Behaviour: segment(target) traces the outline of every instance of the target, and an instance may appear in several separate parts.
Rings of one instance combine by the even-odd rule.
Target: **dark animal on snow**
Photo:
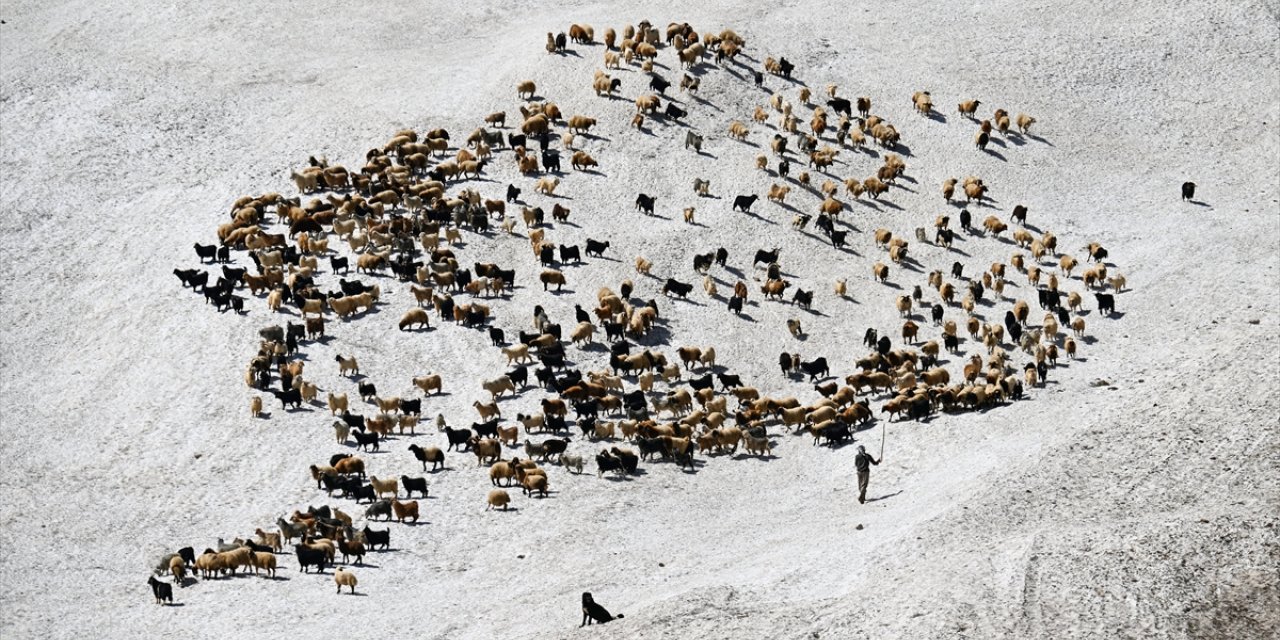
[[[637,196],[636,202],[635,200],[636,209],[648,215],[653,215],[656,198],[642,193]]]
[[[522,190],[518,188],[513,185],[509,184],[507,188],[506,195],[506,200],[509,204],[518,201],[520,194]]]
[[[864,345],[870,348],[875,348],[878,338],[878,334],[876,328],[868,328],[864,335]]]
[[[402,475],[400,479],[401,485],[406,492],[406,496],[411,498],[413,492],[420,492],[423,498],[428,497],[429,492],[426,478],[414,478]]]
[[[1182,200],[1187,201],[1193,199],[1195,194],[1197,184],[1193,182],[1184,182],[1181,187]]]
[[[964,265],[958,261],[953,263],[951,270],[951,276],[956,279],[960,279],[963,278],[963,273]]]
[[[736,314],[741,314],[743,307],[744,298],[739,296],[734,296],[729,298],[728,305],[729,310]]]
[[[351,435],[357,442],[357,449],[370,450],[375,451],[379,450],[379,435],[375,432],[366,432],[358,428],[351,431]]]
[[[490,327],[488,331],[493,346],[502,346],[506,344],[503,330],[496,327]]]
[[[315,549],[298,543],[295,547],[300,569],[305,573],[309,573],[309,566],[315,566],[318,572],[323,573],[327,560],[326,552],[322,549]]]
[[[851,117],[852,104],[848,99],[840,98],[836,98],[827,101],[826,104],[834,110],[837,113],[843,114]]]
[[[446,450],[451,450],[457,447],[461,447],[462,452],[468,450],[470,446],[468,442],[472,435],[471,430],[466,428],[458,429],[454,429],[446,426],[445,430],[449,444]]]
[[[669,278],[666,282],[662,291],[664,295],[668,295],[674,294],[678,297],[682,298],[686,298],[693,289],[693,285],[677,281]]]
[[[590,257],[602,257],[603,252],[609,248],[610,244],[608,241],[601,242],[588,238],[586,241],[586,255]]]
[[[582,625],[592,625],[596,622],[603,623],[611,621],[615,618],[621,620],[622,614],[618,612],[617,616],[611,616],[608,610],[595,603],[588,591],[582,591]]]
[[[732,208],[736,211],[749,212],[754,203],[758,200],[758,195],[753,194],[749,196],[736,196]]]
[[[718,377],[723,389],[727,390],[743,386],[740,376],[736,374],[720,374]]]
[[[726,249],[722,247],[717,249],[716,254],[715,260],[718,265],[722,267],[726,266],[727,259],[728,253]]]
[[[1026,218],[1029,209],[1024,205],[1015,205],[1012,214],[1012,219],[1025,226]]]
[[[296,389],[290,389],[287,391],[271,391],[282,403],[282,409],[287,409],[289,405],[293,405],[294,409],[301,409],[302,398],[300,391]]]
[[[148,577],[148,583],[151,587],[156,604],[161,604],[166,601],[171,605],[173,602],[172,585],[168,583],[159,580],[154,576]],[[584,613],[585,611],[585,599],[584,601]]]
[[[664,112],[665,116],[675,120],[679,120],[688,115],[688,112],[678,107],[673,103],[668,103],[668,104]]]
[[[573,246],[566,246],[562,245],[559,247],[560,261],[564,263],[572,262],[576,264],[582,262],[579,247],[575,245]]]
[[[792,303],[802,308],[808,309],[811,307],[813,296],[813,291],[805,291],[798,288],[794,294]]]
[[[800,369],[809,376],[810,381],[814,381],[820,376],[824,378],[829,376],[829,367],[827,361],[823,356],[810,362],[801,362]]]
[[[1098,304],[1098,310],[1101,315],[1110,315],[1115,312],[1114,303],[1114,297],[1112,294],[1094,293]]]
[[[358,392],[363,400],[367,401],[372,397],[376,397],[377,393],[376,386],[371,382],[360,382],[358,385]]]
[[[780,252],[779,248],[775,248],[771,251],[757,250],[752,264],[753,267],[762,263],[766,265],[777,263]]]
[[[665,90],[672,84],[657,74],[651,76],[649,88],[660,94],[665,94]]]
[[[962,209],[959,216],[960,220],[961,228],[966,231],[972,231],[971,222],[972,224],[972,217],[970,213],[967,209]]]
[[[390,530],[378,531],[373,530],[366,526],[363,531],[366,543],[371,550],[380,546],[385,550],[389,550],[390,534]]]
[[[198,243],[194,243],[194,248],[201,263],[204,263],[206,258],[211,262],[216,261],[217,251],[217,245],[202,245]]]

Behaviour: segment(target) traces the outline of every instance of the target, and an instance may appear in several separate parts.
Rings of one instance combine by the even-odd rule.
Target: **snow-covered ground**
[[[7,3],[0,11],[0,248],[3,252],[0,437],[0,635],[7,637],[273,637],[337,632],[352,637],[422,637],[1273,638],[1280,609],[1280,447],[1277,443],[1280,243],[1280,84],[1276,2],[900,3],[659,3],[617,8],[598,3],[519,3],[302,5],[253,1],[238,3]],[[204,580],[177,592],[178,608],[155,607],[144,581],[161,552],[247,535],[298,508],[327,503],[363,512],[316,490],[305,469],[339,451],[324,407],[287,413],[268,395],[268,419],[250,419],[243,373],[263,325],[285,322],[252,297],[247,315],[219,314],[180,286],[170,270],[198,266],[191,244],[211,242],[237,196],[296,192],[288,174],[316,154],[355,168],[398,129],[448,128],[456,143],[495,110],[518,122],[516,83],[527,78],[565,111],[601,121],[579,144],[601,163],[597,174],[566,171],[555,199],[537,195],[505,150],[471,186],[496,199],[514,182],[530,205],[570,207],[570,220],[547,229],[553,243],[612,242],[605,258],[565,267],[566,292],[544,294],[526,237],[464,235],[458,260],[515,267],[521,289],[491,306],[508,337],[527,329],[535,303],[568,328],[575,303],[591,309],[598,288],[634,279],[637,299],[657,298],[662,323],[646,343],[674,358],[677,345],[715,346],[720,364],[766,394],[816,401],[813,385],[778,372],[779,351],[829,359],[836,380],[852,373],[868,326],[899,340],[894,298],[910,292],[958,259],[972,276],[1018,251],[1011,242],[961,233],[953,252],[915,241],[914,229],[961,210],[939,197],[943,179],[978,174],[992,189],[989,205],[969,207],[978,221],[1028,205],[1028,222],[1084,262],[1084,244],[1100,241],[1128,283],[1111,318],[1099,317],[1091,294],[1079,359],[1065,362],[1023,400],[988,411],[876,424],[856,439],[886,460],[873,470],[869,504],[857,504],[852,445],[833,450],[771,426],[776,458],[699,456],[696,474],[656,461],[626,481],[550,468],[551,498],[516,497],[512,513],[485,512],[488,470],[452,453],[417,526],[391,524],[393,549],[356,568],[362,597],[334,596],[331,573],[303,575],[286,555],[279,578]],[[841,216],[850,229],[847,252],[789,226],[793,212],[761,198],[751,216],[729,210],[734,195],[766,192],[779,178],[753,168],[778,124],[754,125],[746,144],[727,139],[727,127],[781,90],[808,124],[796,91],[803,83],[823,100],[828,82],[844,97],[864,96],[901,132],[907,173],[878,203],[862,198]],[[424,413],[470,424],[482,381],[505,372],[505,359],[484,333],[433,320],[433,332],[399,333],[395,322],[414,302],[407,285],[384,276],[379,310],[345,323],[329,317],[329,342],[304,345],[305,379],[355,397],[355,383],[338,375],[335,354],[354,355],[383,395],[419,396],[410,378],[437,371],[449,394],[424,401]],[[627,125],[647,81],[637,66],[617,72],[623,99],[596,98],[590,84],[605,48],[575,44],[565,56],[545,53],[545,33],[583,22],[602,32],[647,18],[659,26],[686,20],[701,32],[733,27],[748,41],[741,64],[703,64],[698,99],[669,89],[707,139],[702,156],[683,149],[686,127],[651,117],[641,131]],[[749,261],[755,249],[776,247],[793,286],[816,291],[812,313],[762,298]],[[995,136],[987,154],[973,149],[975,127],[954,105],[975,97],[985,118],[997,107],[1037,117],[1032,136]],[[713,269],[722,296],[741,277],[753,291],[741,318],[703,294],[691,257],[724,246],[732,269]],[[421,475],[407,444],[445,444],[427,421],[414,437],[396,437],[365,458],[375,476]],[[889,286],[872,282],[871,265],[889,258],[873,241],[878,227],[908,237],[914,264],[892,267]],[[873,176],[885,152],[842,150],[830,178]],[[1041,315],[1026,277],[1012,273],[1004,299],[977,311],[994,324],[1017,298]],[[582,590],[626,619],[577,632]],[[795,80],[750,81],[767,55],[795,62]],[[699,285],[686,303],[659,295],[667,276]],[[568,348],[583,371],[606,368],[605,351]],[[540,391],[500,403],[505,417],[536,409]],[[787,205],[815,214],[820,195],[793,187]],[[681,73],[671,48],[661,49],[657,70],[674,83]],[[931,90],[937,117],[915,115],[910,96]],[[658,219],[634,211],[638,192],[657,196]],[[693,177],[711,179],[711,200],[693,195]],[[634,274],[635,255],[652,260],[654,279]],[[591,455],[601,446],[575,436],[570,451]],[[1194,204],[1178,198],[1184,180],[1200,184]],[[945,364],[954,379],[976,342]],[[786,319],[801,319],[805,340],[787,334]],[[836,278],[848,279],[849,300],[831,293]],[[1079,267],[1062,288],[1083,292]],[[697,207],[695,227],[680,220],[686,206]],[[925,340],[941,332],[917,316]]]

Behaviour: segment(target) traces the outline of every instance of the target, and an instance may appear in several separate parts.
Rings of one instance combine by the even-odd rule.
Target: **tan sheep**
[[[873,266],[873,276],[876,281],[881,282],[887,282],[887,278],[889,277],[889,267],[879,262],[876,262]]]
[[[649,275],[652,264],[650,261],[638,255],[635,259],[635,269],[639,274]]]
[[[842,298],[846,297],[847,291],[847,284],[846,279],[842,278],[836,280],[834,287],[834,292],[837,296]]]
[[[1036,121],[1036,119],[1024,113],[1020,113],[1017,115],[1016,122],[1017,126],[1021,133],[1028,134],[1031,127]]]
[[[518,97],[528,100],[531,100],[536,92],[536,85],[534,81],[530,80],[526,80],[518,83],[517,88]]]
[[[555,189],[560,185],[560,178],[553,178],[545,177],[539,179],[536,184],[535,189],[536,192],[546,195],[553,195]]]
[[[767,196],[770,201],[779,203],[783,203],[790,190],[790,186],[779,185],[775,183],[770,188]]]
[[[337,593],[340,594],[343,586],[349,587],[350,593],[354,595],[358,581],[354,573],[346,569],[340,567],[335,570],[334,578],[337,588]]]
[[[508,510],[508,507],[511,500],[509,493],[505,490],[501,489],[492,489],[487,496],[487,505],[486,510],[500,508],[504,511]]]
[[[749,132],[748,126],[739,121],[731,121],[728,132],[731,138],[742,141],[746,139]]]
[[[256,395],[251,398],[250,405],[251,417],[257,418],[261,416],[263,411],[263,400],[261,396]]]

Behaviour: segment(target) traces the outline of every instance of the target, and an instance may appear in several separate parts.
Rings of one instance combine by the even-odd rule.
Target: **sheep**
[[[834,291],[835,295],[842,298],[846,297],[847,291],[847,284],[846,279],[842,278],[836,280],[834,287]]]
[[[476,400],[473,405],[477,410],[480,417],[481,421],[486,421],[495,417],[501,418],[500,409],[496,402],[482,403]],[[492,388],[485,387],[492,394],[495,401],[504,389],[511,388],[513,391],[509,377],[504,376],[493,381],[488,381],[488,383],[495,383]],[[501,383],[505,378],[505,386]]]
[[[347,586],[350,590],[350,594],[354,595],[358,581],[354,573],[346,569],[339,567],[334,574],[334,579],[337,586],[337,593],[340,594],[342,586]]]
[[[591,322],[585,321],[580,323],[569,333],[573,344],[578,344],[580,341],[588,344],[592,343],[592,338],[595,331],[595,327]]]
[[[509,493],[505,490],[501,489],[493,489],[487,495],[487,506],[485,511],[496,508],[500,508],[504,511],[508,510],[508,507],[511,500]]]
[[[346,376],[351,375],[360,375],[360,372],[358,363],[354,357],[345,357],[338,355],[334,357],[340,366],[340,375]]]
[[[412,519],[413,523],[417,523],[419,518],[419,502],[415,500],[404,502],[392,499],[391,505],[396,519],[399,523],[404,523],[406,519]]]
[[[423,448],[415,444],[411,444],[409,449],[422,464],[423,471],[427,471],[426,466],[428,462],[432,463],[432,467],[431,471],[434,472],[440,467],[444,467],[444,452],[437,447],[431,446]]]
[[[889,275],[889,267],[879,262],[876,262],[873,266],[873,276],[876,281],[881,282],[886,282]]]
[[[250,398],[250,407],[251,417],[256,418],[261,416],[263,412],[263,400],[261,396],[256,395]]]
[[[1028,134],[1032,124],[1036,123],[1036,119],[1024,113],[1019,113],[1016,118],[1017,127],[1022,134]]]
[[[645,275],[649,275],[652,264],[650,261],[638,255],[635,259],[635,268],[636,272]]]
[[[643,95],[636,98],[635,103],[638,114],[651,113],[660,108],[661,102],[657,95]]]
[[[539,278],[544,286],[544,291],[548,290],[549,286],[554,283],[557,287],[558,292],[566,283],[564,275],[561,271],[549,269],[544,271],[540,274]]]
[[[536,92],[536,85],[534,81],[530,80],[526,80],[518,83],[517,88],[518,97],[528,100],[531,100]]]
[[[788,319],[785,323],[790,334],[797,339],[801,338],[803,334],[800,321],[797,319]]]
[[[523,494],[529,495],[535,492],[539,493],[539,497],[545,498],[548,494],[548,483],[546,475],[526,475],[522,482],[521,481]]]
[[[560,183],[560,178],[553,178],[543,177],[538,180],[535,187],[535,191],[542,194],[551,196]]]
[[[790,191],[790,187],[776,184],[773,184],[770,188],[768,195],[769,200],[780,204],[784,202],[786,197]]]
[[[748,126],[737,120],[731,122],[728,131],[731,138],[744,142],[749,132]]]
[[[567,470],[576,470],[576,474],[582,474],[585,465],[583,457],[578,455],[570,455],[562,452],[559,457],[559,464]]]
[[[411,329],[414,324],[418,325],[419,329],[429,329],[429,316],[426,310],[421,308],[413,308],[406,312],[401,318],[398,324],[399,330],[404,331]]]
[[[416,377],[412,379],[412,383],[417,387],[421,389],[424,395],[428,395],[433,392],[438,393],[442,393],[442,377],[438,374],[432,374],[426,376]]]

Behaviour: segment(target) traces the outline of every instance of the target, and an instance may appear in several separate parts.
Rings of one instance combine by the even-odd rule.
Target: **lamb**
[[[507,510],[511,499],[509,494],[506,490],[500,489],[492,489],[487,496],[487,505],[486,510],[497,508],[501,508],[504,512]]]
[[[347,586],[350,590],[350,594],[354,595],[358,581],[354,573],[341,567],[334,572],[334,579],[337,586],[336,593],[340,594],[342,586]]]
[[[652,264],[649,260],[639,256],[637,256],[635,260],[635,270],[639,273],[646,275],[649,275]]]
[[[560,185],[560,178],[553,178],[543,177],[538,180],[535,187],[535,191],[548,196],[553,195],[555,189]]]
[[[542,272],[539,277],[540,280],[544,286],[544,291],[548,290],[549,286],[554,283],[557,287],[557,293],[566,283],[564,275],[561,271],[548,269]]]

